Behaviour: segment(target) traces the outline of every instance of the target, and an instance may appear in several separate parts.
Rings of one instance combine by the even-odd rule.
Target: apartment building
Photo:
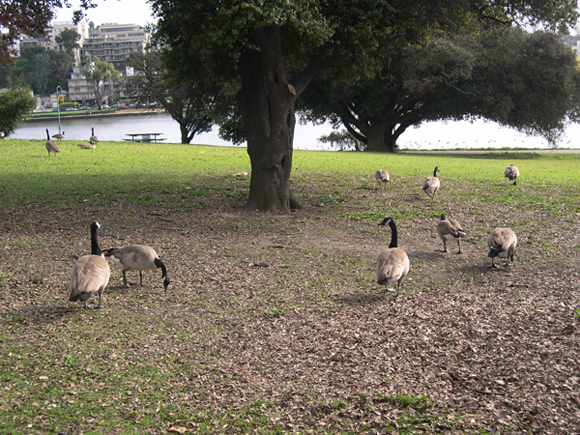
[[[50,26],[45,31],[44,35],[32,38],[25,38],[20,41],[20,50],[25,47],[32,46],[41,46],[52,50],[65,51],[64,47],[56,42],[55,38],[65,29],[75,29],[80,36],[79,45],[81,48],[85,41],[87,34],[87,26],[84,21],[77,24],[68,21],[66,22],[52,22]],[[78,65],[81,59],[81,50],[78,48],[73,50],[73,54],[75,58],[75,64]]]
[[[112,63],[117,70],[121,72],[125,71],[124,59],[131,53],[137,51],[143,52],[148,44],[150,40],[148,32],[137,25],[131,24],[125,24],[107,23],[94,28],[88,28],[88,36],[85,40],[81,52],[81,62],[83,62],[89,55],[93,57],[97,56],[102,61]]]

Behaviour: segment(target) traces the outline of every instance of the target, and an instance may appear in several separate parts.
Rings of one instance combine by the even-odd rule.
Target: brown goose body
[[[446,217],[443,213],[440,220],[437,225],[437,231],[440,238],[443,242],[444,246],[443,252],[448,252],[446,245],[447,241],[451,241],[456,240],[458,245],[458,250],[457,254],[461,253],[460,241],[466,234],[458,221],[454,219]]]
[[[65,131],[61,132],[63,133],[59,133],[52,135],[52,138],[54,138],[60,141],[60,140],[65,138]]]
[[[410,268],[410,261],[405,251],[398,247],[398,235],[395,223],[391,217],[386,217],[378,226],[383,226],[388,223],[390,225],[392,234],[391,241],[389,248],[380,253],[377,262],[377,283],[381,285],[385,285],[387,291],[394,292],[397,297],[401,282],[408,273]],[[392,289],[395,283],[397,284],[396,290]]]
[[[94,132],[94,128],[91,128],[91,135],[89,141],[90,143],[94,145],[99,142],[98,138],[95,134]]]
[[[80,300],[84,302],[85,308],[102,308],[102,295],[108,283],[110,275],[110,269],[108,263],[104,258],[97,242],[97,233],[99,226],[98,222],[94,221],[91,225],[91,255],[85,255],[78,258],[72,268],[69,283],[69,301],[74,302]],[[93,293],[97,293],[99,297],[98,305],[94,306],[88,305],[87,302]]]
[[[94,149],[97,147],[94,144],[90,143],[84,143],[82,144],[78,144],[79,147],[83,149]]]
[[[125,286],[130,287],[127,281],[126,272],[131,271],[139,271],[140,277],[140,285],[143,286],[142,281],[142,272],[148,270],[153,270],[160,268],[162,272],[163,283],[165,292],[170,282],[165,265],[159,258],[156,252],[152,247],[145,245],[136,245],[129,245],[118,248],[109,249],[105,251],[105,256],[111,257],[115,262],[119,262],[123,268],[123,277]]]
[[[513,181],[513,185],[517,185],[517,178],[519,177],[520,173],[517,167],[513,165],[509,165],[505,170],[504,173],[504,178],[508,178],[509,181]]]
[[[433,173],[433,176],[425,178],[423,186],[423,191],[429,196],[433,199],[436,193],[440,187],[440,181],[437,176],[437,172],[441,170],[436,166]]]
[[[495,228],[490,234],[488,238],[488,246],[490,249],[488,257],[492,258],[492,267],[496,267],[494,260],[497,257],[506,259],[505,267],[509,265],[510,261],[512,262],[517,248],[518,241],[515,232],[509,228]]]
[[[47,139],[45,144],[45,148],[47,149],[49,157],[51,152],[58,153],[60,152],[60,150],[56,144],[50,139],[49,131],[50,130],[46,129]]]
[[[375,172],[375,178],[379,185],[384,184],[385,184],[390,181],[390,177],[389,173],[385,170],[384,169],[380,169]]]

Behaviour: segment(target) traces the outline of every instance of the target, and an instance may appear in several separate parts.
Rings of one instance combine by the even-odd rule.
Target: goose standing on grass
[[[387,171],[383,169],[378,169],[375,174],[375,178],[380,186],[382,182],[383,183],[385,184],[390,181],[390,177],[388,172]]]
[[[515,165],[511,165],[506,168],[506,169],[504,173],[504,178],[508,178],[509,181],[513,181],[513,185],[517,185],[517,178],[520,174],[518,169]]]
[[[508,266],[510,262],[513,262],[513,258],[517,247],[517,237],[513,230],[509,228],[495,228],[490,234],[488,238],[488,246],[490,249],[488,257],[492,258],[492,267],[500,267],[495,265],[495,257],[504,258],[507,260],[504,266]]]
[[[437,176],[437,172],[441,170],[439,168],[437,165],[434,169],[433,176],[427,177],[424,181],[423,187],[423,191],[429,196],[433,199],[436,193],[440,187],[440,181]]]
[[[65,137],[65,132],[63,129],[62,133],[59,133],[52,135],[52,138],[54,138],[60,141],[62,139]]]
[[[398,235],[396,225],[394,221],[391,217],[386,217],[378,226],[384,226],[388,223],[391,229],[392,236],[389,248],[380,253],[377,263],[377,283],[386,286],[386,290],[390,292],[395,292],[395,296],[398,296],[399,289],[402,279],[408,274],[410,266],[410,261],[405,251],[398,247]],[[397,283],[396,291],[392,288],[395,282]]]
[[[97,232],[101,225],[96,221],[91,222],[91,255],[80,256],[74,264],[70,275],[69,288],[70,294],[69,301],[74,302],[80,300],[84,302],[85,308],[102,308],[102,295],[108,283],[110,275],[110,268],[99,247],[97,239]],[[88,305],[87,303],[93,292],[98,292],[99,296],[99,300],[98,305]]]
[[[443,241],[444,247],[442,252],[449,252],[446,245],[447,241],[457,240],[458,248],[457,254],[462,254],[460,244],[461,238],[465,236],[466,232],[462,228],[460,224],[457,220],[451,218],[447,218],[445,214],[441,214],[441,219],[437,225],[437,231],[440,238]]]
[[[116,262],[120,263],[123,267],[123,277],[125,287],[129,288],[130,286],[127,281],[126,274],[127,271],[139,271],[140,279],[140,285],[143,286],[142,281],[142,271],[147,270],[154,270],[159,267],[162,272],[163,283],[165,291],[170,283],[165,264],[159,258],[155,250],[149,246],[145,245],[129,245],[122,247],[109,249],[105,251],[105,256],[109,256]]]
[[[95,134],[94,132],[94,128],[91,128],[91,135],[89,140],[90,144],[96,145],[99,141],[98,138]]]
[[[78,144],[79,147],[83,149],[94,149],[97,147],[94,144],[90,143],[84,143],[82,144]]]
[[[59,153],[60,151],[58,147],[50,138],[49,130],[47,129],[46,128],[47,140],[45,146],[48,152],[49,158],[50,156],[50,152]]]

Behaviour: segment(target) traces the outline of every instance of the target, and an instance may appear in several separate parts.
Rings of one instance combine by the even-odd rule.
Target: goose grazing
[[[394,220],[390,217],[386,217],[378,226],[384,226],[388,223],[391,229],[392,235],[389,248],[381,252],[378,258],[377,265],[377,283],[381,285],[385,285],[387,291],[391,292],[396,291],[395,296],[398,296],[400,284],[403,278],[408,274],[410,266],[410,261],[405,251],[398,247],[398,243],[397,239],[398,235],[396,226]],[[388,287],[397,282],[397,290]]]
[[[90,143],[94,145],[99,142],[98,138],[95,134],[94,132],[94,128],[91,128],[91,135],[89,141]]]
[[[85,143],[81,144],[78,144],[79,147],[83,149],[94,149],[96,148],[95,144],[89,143]]]
[[[433,199],[436,193],[440,187],[440,181],[437,176],[437,172],[441,170],[436,166],[433,173],[433,177],[427,177],[424,182],[423,187],[423,191],[429,196]]]
[[[102,308],[102,294],[108,283],[110,275],[110,268],[99,247],[97,240],[97,232],[100,227],[98,221],[93,221],[90,226],[91,230],[91,255],[86,255],[79,257],[73,266],[70,277],[69,286],[70,295],[68,301],[75,302],[79,300],[84,302],[85,308]],[[93,292],[98,292],[99,296],[99,300],[98,305],[88,305],[87,303]]]
[[[512,181],[513,181],[513,185],[517,185],[517,178],[520,174],[518,169],[515,165],[511,165],[506,168],[506,169],[504,173],[504,177],[509,179],[507,180]]]
[[[143,286],[142,281],[142,271],[147,270],[154,270],[161,267],[162,273],[163,283],[165,291],[170,283],[165,264],[159,258],[155,250],[149,246],[145,245],[129,245],[122,247],[109,249],[105,251],[105,256],[111,257],[114,261],[122,264],[123,268],[123,277],[125,287],[129,288],[130,286],[127,281],[126,274],[127,271],[139,271],[140,279],[140,285]]]
[[[47,139],[45,146],[48,152],[49,158],[50,156],[50,152],[59,153],[60,151],[57,145],[50,139],[49,131],[50,130],[46,129]]]
[[[517,237],[513,230],[509,228],[495,228],[490,234],[488,238],[488,246],[490,250],[487,256],[492,258],[492,267],[497,267],[494,262],[495,257],[504,258],[506,259],[505,267],[509,265],[510,261],[513,262],[513,258],[517,247]]]
[[[390,177],[388,172],[387,171],[383,169],[378,169],[375,174],[375,178],[380,186],[382,182],[383,183],[385,184],[390,181]]]
[[[441,219],[437,225],[437,231],[439,236],[443,242],[444,246],[443,252],[449,252],[446,245],[447,241],[456,240],[458,245],[458,250],[457,254],[461,254],[461,249],[460,244],[461,238],[465,236],[466,234],[457,220],[451,218],[447,218],[445,214],[441,214]]]
[[[65,132],[63,129],[62,133],[59,133],[52,135],[52,138],[54,138],[60,141],[62,139],[65,137]]]

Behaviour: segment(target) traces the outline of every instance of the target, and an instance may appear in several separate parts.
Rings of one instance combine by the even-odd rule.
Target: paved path
[[[401,150],[400,153],[411,154],[446,154],[450,155],[454,154],[459,155],[484,155],[490,153],[502,153],[506,152],[513,153],[528,153],[551,154],[575,154],[580,153],[580,149],[561,149],[555,150],[541,149],[512,149],[510,150],[499,149],[495,150],[422,150],[424,151],[416,150]]]

